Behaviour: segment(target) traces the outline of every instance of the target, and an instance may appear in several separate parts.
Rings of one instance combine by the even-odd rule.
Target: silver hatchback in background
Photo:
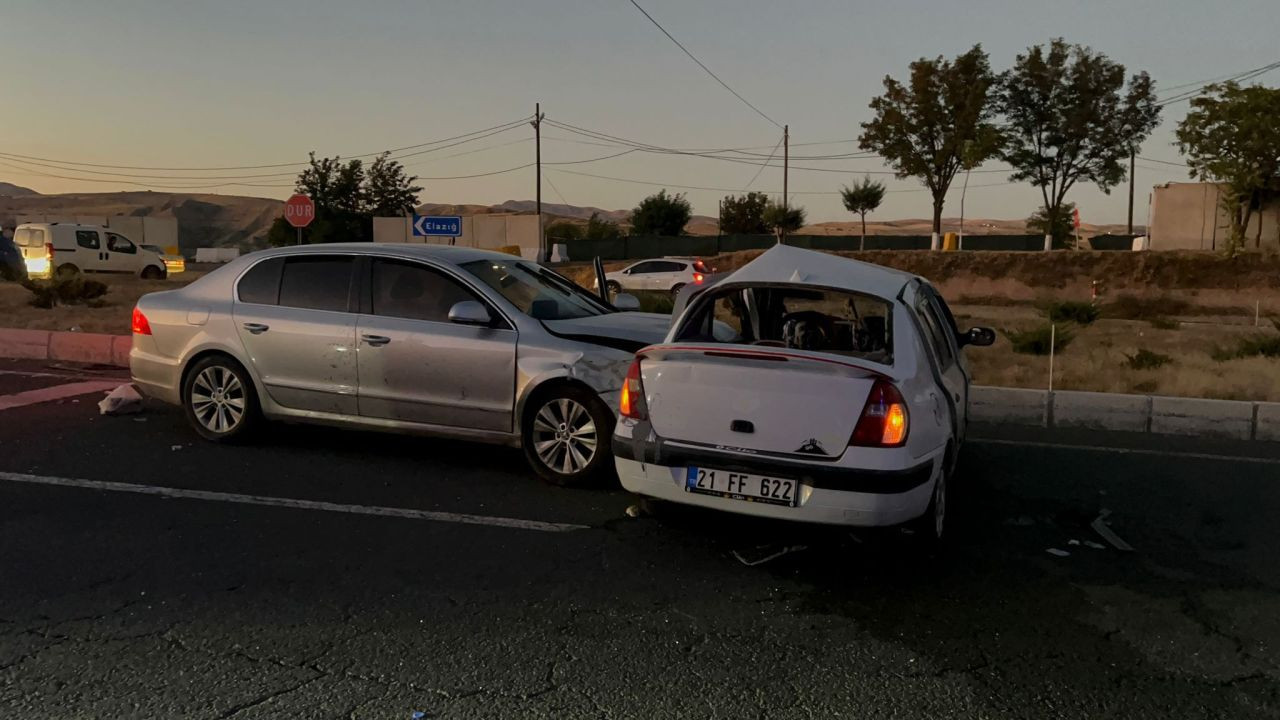
[[[580,484],[612,471],[610,446],[619,391],[634,351],[665,337],[670,316],[619,311],[552,271],[510,255],[450,246],[349,244],[285,248],[248,254],[181,289],[144,295],[134,309],[131,369],[134,382],[149,396],[181,406],[198,434],[215,442],[241,439],[263,418],[428,434],[521,446],[536,473],[555,484]]]

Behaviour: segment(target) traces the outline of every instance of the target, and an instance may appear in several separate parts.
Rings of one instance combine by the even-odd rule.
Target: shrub
[[[108,288],[104,283],[94,280],[88,280],[79,275],[57,276],[48,281],[26,281],[22,285],[34,295],[28,303],[34,307],[48,309],[58,305],[71,305],[80,304],[100,308],[104,303],[100,299],[107,293]]]
[[[1271,358],[1280,358],[1280,335],[1256,335],[1251,337],[1241,339],[1235,348],[1215,348],[1211,353],[1211,357],[1216,361],[1221,362],[1229,360],[1259,356]]]
[[[1149,320],[1151,326],[1158,329],[1169,330],[1175,330],[1180,329],[1181,325],[1178,321],[1169,318],[1161,317],[1154,317]]]
[[[1171,362],[1172,358],[1170,356],[1140,348],[1134,355],[1127,355],[1127,360],[1125,364],[1131,369],[1136,370],[1140,370],[1157,369]]]
[[[1062,301],[1050,303],[1046,309],[1048,319],[1054,323],[1074,322],[1083,325],[1088,325],[1098,319],[1100,312],[1098,308],[1091,303],[1079,301]]]
[[[1023,331],[1015,331],[1005,330],[1004,333],[1011,343],[1015,352],[1026,354],[1041,355],[1049,355],[1053,336],[1052,326],[1048,323],[1032,329]],[[1055,352],[1060,352],[1070,343],[1074,336],[1068,329],[1059,329],[1054,340]]]
[[[674,308],[674,299],[670,293],[652,292],[636,292],[635,295],[640,303],[640,311],[645,312],[664,314],[671,314]]]

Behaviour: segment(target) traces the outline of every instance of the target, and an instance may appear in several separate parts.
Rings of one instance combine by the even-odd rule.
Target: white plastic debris
[[[107,394],[105,398],[98,403],[101,415],[120,415],[137,413],[142,410],[142,397],[131,383],[118,386]]]
[[[183,446],[179,444],[177,445],[171,445],[171,451],[177,451],[182,449],[184,447]]]
[[[1095,520],[1091,523],[1091,527],[1104,539],[1114,547],[1119,550],[1127,552],[1131,552],[1135,549],[1122,539],[1116,535],[1106,523],[1106,518],[1110,516],[1111,512],[1109,509],[1103,509]]]
[[[1056,557],[1066,557],[1070,556],[1070,552],[1056,548],[1047,548],[1046,552]]]
[[[752,550],[747,551],[747,558],[737,550],[732,551],[733,556],[740,562],[748,567],[757,566],[794,552],[807,550],[807,546],[800,545],[792,546],[772,546],[779,548],[774,550],[769,546],[760,546]],[[754,553],[766,553],[755,557]]]
[[[1100,543],[1089,540],[1084,541],[1084,545],[1092,549],[1099,550],[1105,550],[1106,546]]]

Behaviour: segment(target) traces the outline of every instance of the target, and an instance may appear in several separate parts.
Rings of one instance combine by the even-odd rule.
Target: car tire
[[[57,277],[67,278],[76,276],[81,274],[81,270],[76,265],[68,263],[57,266],[56,273]]]
[[[201,437],[214,442],[230,443],[247,439],[260,421],[260,407],[253,382],[247,371],[235,359],[222,355],[212,355],[197,361],[187,372],[183,383],[182,402],[185,416],[193,428]]]
[[[908,526],[922,546],[926,548],[939,548],[948,537],[949,520],[947,513],[949,506],[950,481],[949,458],[945,458],[934,485],[929,504],[925,512],[918,518],[910,522]]]
[[[622,286],[616,281],[609,280],[606,284],[607,293],[610,298],[614,297],[622,292]]]
[[[670,288],[670,293],[673,298],[677,297],[681,290],[685,287],[685,283],[678,283]]]
[[[610,476],[614,469],[611,445],[614,421],[613,413],[594,390],[578,385],[562,383],[537,391],[527,402],[522,424],[522,446],[529,464],[544,481],[557,486],[584,486],[602,483]]]
[[[143,268],[139,276],[143,279],[153,280],[164,279],[167,273],[164,270],[153,265],[150,265]]]

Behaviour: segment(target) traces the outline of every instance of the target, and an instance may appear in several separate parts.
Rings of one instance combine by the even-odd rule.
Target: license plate
[[[707,468],[688,467],[685,489],[689,492],[726,497],[739,500],[794,507],[797,502],[799,483],[794,479],[775,478],[746,473]]]

